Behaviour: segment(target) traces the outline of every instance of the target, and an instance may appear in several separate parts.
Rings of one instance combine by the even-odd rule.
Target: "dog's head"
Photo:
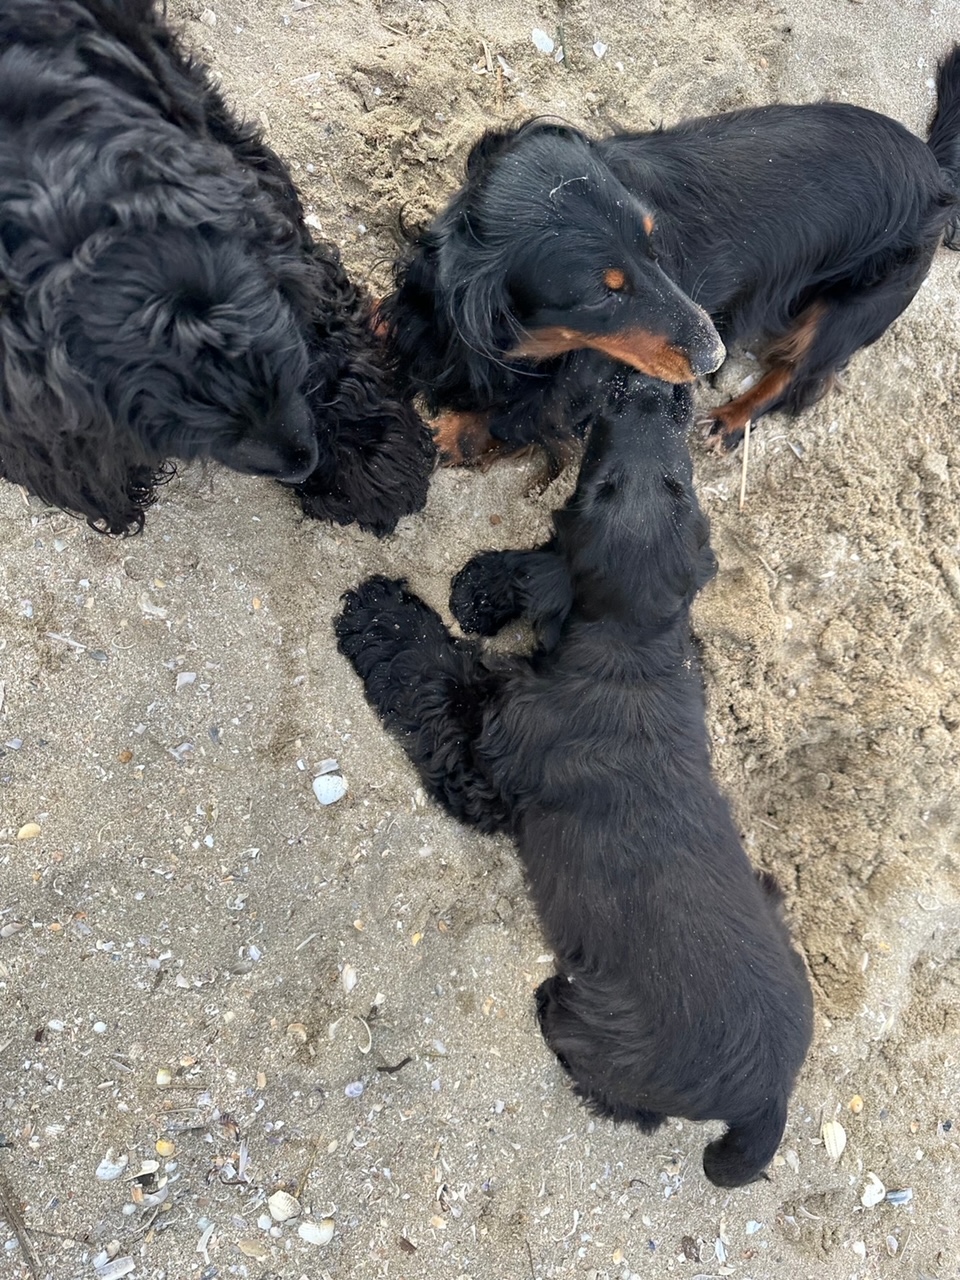
[[[238,471],[299,483],[318,462],[314,423],[302,391],[309,367],[304,335],[310,312],[310,283],[304,267],[294,259],[267,262],[241,240],[200,229],[189,231],[165,229],[88,240],[57,305],[56,317],[65,358],[114,418],[134,434],[147,456],[183,458],[211,457]]]
[[[602,161],[588,138],[573,129],[535,122],[511,133],[488,134],[477,143],[468,161],[468,183],[437,225],[438,281],[455,327],[467,345],[492,355],[541,360],[584,348],[594,349],[649,375],[677,385],[717,369],[726,353],[709,316],[674,284],[657,262],[656,211],[631,194]]]
[[[592,423],[576,490],[566,508],[555,515],[557,531],[571,566],[577,609],[583,617],[628,619],[655,632],[676,619],[716,572],[716,559],[709,543],[709,523],[698,504],[692,481],[692,468],[685,438],[693,420],[691,389],[625,371],[612,380],[608,402]]]

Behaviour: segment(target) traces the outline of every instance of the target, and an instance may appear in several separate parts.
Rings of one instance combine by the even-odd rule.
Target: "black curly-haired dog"
[[[559,971],[537,990],[542,1034],[595,1112],[653,1131],[668,1115],[725,1120],[729,1129],[705,1149],[704,1172],[718,1186],[739,1186],[760,1177],[785,1129],[788,1098],[811,1039],[811,995],[803,963],[791,944],[775,881],[750,867],[726,801],[712,779],[701,670],[688,613],[693,596],[716,571],[707,526],[693,493],[685,433],[692,419],[690,390],[622,373],[614,401],[593,423],[575,495],[554,518],[554,537],[539,551],[481,553],[454,580],[450,607],[465,630],[490,633],[520,614],[533,620],[541,645],[532,658],[484,656],[478,641],[453,639],[438,615],[398,582],[375,576],[347,595],[336,628],[340,647],[363,680],[368,700],[401,742],[432,794],[456,817],[487,831],[512,832]]]
[[[777,408],[797,412],[817,400],[856,351],[876,341],[913,299],[943,238],[960,247],[960,49],[959,45],[939,64],[936,108],[926,144],[889,117],[848,104],[776,105],[693,119],[670,128],[593,139],[573,128],[537,121],[482,137],[468,157],[466,183],[430,226],[415,236],[396,269],[396,290],[379,305],[398,370],[410,390],[422,394],[431,413],[444,413],[435,425],[442,450],[451,461],[467,461],[491,449],[553,443],[581,430],[591,411],[600,352],[666,381],[683,382],[719,367],[726,344],[749,339],[769,342],[767,372],[749,391],[709,414],[718,445],[734,448],[748,423]]]
[[[349,281],[334,247],[312,242],[289,172],[253,127],[237,122],[204,66],[189,57],[147,0],[0,0],[0,475],[111,534],[138,531],[170,459],[209,457],[239,471],[267,475],[296,487],[305,513],[385,532],[423,504],[435,453],[431,437],[410,405],[391,393],[366,297]]]

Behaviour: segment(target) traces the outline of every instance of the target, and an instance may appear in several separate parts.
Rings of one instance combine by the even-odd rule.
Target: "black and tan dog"
[[[537,552],[485,552],[467,564],[455,581],[450,605],[464,629],[492,633],[510,618],[525,615],[537,629],[541,645],[532,658],[485,657],[478,641],[453,639],[438,615],[398,582],[375,576],[347,595],[336,628],[340,647],[364,682],[368,699],[411,758],[431,792],[453,815],[486,831],[513,833],[558,971],[536,993],[543,1034],[593,1110],[651,1132],[669,1115],[724,1120],[729,1128],[704,1151],[705,1174],[719,1186],[739,1186],[760,1177],[782,1138],[789,1095],[811,1039],[811,995],[803,963],[792,947],[773,879],[754,873],[725,801],[712,778],[701,671],[688,614],[693,596],[716,570],[706,522],[695,499],[685,438],[692,412],[690,390],[622,372],[611,406],[593,423],[576,493],[556,518],[553,539]]]
[[[749,391],[710,414],[720,446],[735,447],[749,421],[775,409],[798,411],[816,400],[857,350],[876,341],[912,300],[942,239],[957,240],[960,187],[960,45],[941,62],[937,78],[938,101],[927,144],[884,115],[847,104],[776,105],[687,121],[671,128],[594,140],[575,129],[537,121],[482,137],[468,158],[466,184],[431,225],[416,237],[396,271],[397,290],[380,305],[399,374],[439,418],[437,439],[450,460],[467,460],[489,448],[551,443],[580,429],[592,407],[599,352],[672,383],[687,381],[720,365],[724,344],[749,339],[768,343],[766,373]]]
[[[109,533],[137,532],[171,459],[205,458],[296,486],[305,513],[387,533],[400,516],[423,506],[434,456],[433,441],[409,403],[393,395],[370,317],[370,301],[347,277],[334,246],[312,241],[289,171],[254,128],[236,120],[204,67],[188,56],[148,0],[0,0],[0,475]]]

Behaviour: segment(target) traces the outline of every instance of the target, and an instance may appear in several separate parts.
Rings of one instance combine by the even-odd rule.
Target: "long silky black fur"
[[[339,646],[365,684],[366,697],[415,764],[430,792],[452,815],[485,831],[512,832],[558,969],[536,993],[542,1033],[592,1110],[652,1133],[668,1115],[725,1121],[729,1128],[704,1151],[704,1172],[718,1186],[739,1186],[760,1177],[782,1138],[789,1096],[811,1039],[811,994],[803,962],[792,946],[774,880],[753,871],[727,805],[712,777],[701,668],[690,626],[690,602],[716,571],[706,520],[695,498],[685,437],[692,411],[689,389],[620,374],[610,405],[593,421],[576,493],[554,519],[554,536],[540,550],[480,553],[454,579],[450,605],[463,629],[491,634],[513,617],[526,616],[536,629],[540,645],[531,658],[493,656],[475,640],[454,639],[437,614],[399,582],[375,576],[347,595],[336,628]]]
[[[235,118],[206,68],[188,54],[148,0],[0,0],[0,475],[114,535],[138,532],[173,459],[209,458],[295,486],[305,513],[388,533],[402,515],[422,507],[436,450],[410,401],[393,393],[371,320],[369,298],[348,279],[334,246],[312,240],[289,171],[254,127]]]
[[[819,398],[856,351],[876,341],[910,302],[926,276],[939,243],[960,247],[960,44],[939,63],[936,106],[926,144],[887,116],[847,104],[774,105],[688,120],[673,127],[593,139],[577,129],[537,120],[482,136],[469,155],[464,184],[431,224],[410,233],[395,270],[395,291],[380,304],[396,368],[408,389],[423,396],[430,412],[488,412],[491,436],[514,446],[550,443],[586,428],[599,361],[591,350],[536,360],[509,355],[525,335],[548,323],[588,332],[637,329],[668,335],[672,325],[658,280],[662,273],[710,316],[723,342],[766,341],[775,351],[814,304],[818,307],[819,325],[782,394],[758,410],[798,412]],[[626,274],[627,286],[610,291],[602,278],[611,267]],[[743,431],[725,431],[718,420],[714,425],[727,448],[736,445]]]

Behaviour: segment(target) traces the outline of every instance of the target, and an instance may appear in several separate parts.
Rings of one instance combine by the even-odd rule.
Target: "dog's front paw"
[[[354,590],[346,592],[342,598],[343,609],[333,622],[340,652],[350,661],[359,676],[365,681],[376,666],[391,659],[409,643],[402,622],[410,599],[404,580],[392,580],[380,574],[367,579]]]
[[[708,450],[722,456],[734,451],[741,443],[751,416],[736,399],[726,404],[709,410],[700,423],[707,426],[706,446]]]
[[[457,573],[451,585],[450,604],[451,611],[464,632],[488,636],[494,635],[507,623],[520,615],[522,603],[518,598],[513,571],[508,558],[511,553],[500,551],[486,551],[476,555]]]

